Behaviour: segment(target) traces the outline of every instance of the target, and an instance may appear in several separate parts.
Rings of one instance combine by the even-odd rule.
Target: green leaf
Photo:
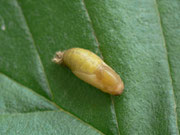
[[[180,56],[180,1],[176,0],[171,1],[167,0],[92,0],[75,0],[71,1],[65,0],[2,0],[0,2],[0,134],[15,135],[24,134],[46,135],[50,134],[57,135],[83,134],[92,135],[98,134],[117,135],[134,135],[138,134],[143,135],[179,135],[180,99],[177,98],[180,96]],[[125,89],[123,94],[119,96],[114,96],[104,93],[75,77],[67,67],[54,64],[51,60],[56,51],[69,49],[73,47],[79,47],[91,50],[97,54],[120,75],[125,84]]]

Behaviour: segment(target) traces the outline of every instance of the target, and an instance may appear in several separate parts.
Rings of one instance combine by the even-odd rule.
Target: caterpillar
[[[73,73],[79,78],[84,81],[101,90],[112,95],[119,95],[123,92],[124,86],[123,82],[118,74],[109,66],[98,56],[92,52],[88,50],[80,48],[72,48],[61,52],[62,51],[57,52],[54,58],[53,57],[53,62],[57,63],[58,64],[63,64],[70,68]]]

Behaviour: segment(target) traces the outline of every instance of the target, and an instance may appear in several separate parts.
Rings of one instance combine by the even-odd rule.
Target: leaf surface
[[[180,2],[177,0],[170,2],[167,0],[140,0],[136,1],[126,0],[76,0],[72,1],[62,0],[38,0],[0,0],[0,6],[0,96],[0,134],[83,134],[89,134],[126,135],[137,134],[148,135],[165,134],[169,135],[174,134],[179,135],[178,125],[180,125],[178,118],[180,114],[179,108],[180,102],[178,98],[180,85],[180,60],[180,30]],[[79,47],[91,50],[97,54],[120,75],[125,84],[125,89],[123,94],[119,96],[110,96],[87,84],[75,77],[67,67],[54,64],[51,60],[56,51],[69,49],[73,47]]]

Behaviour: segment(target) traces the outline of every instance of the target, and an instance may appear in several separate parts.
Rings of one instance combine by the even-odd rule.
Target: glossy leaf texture
[[[116,135],[179,135],[180,114],[180,73],[180,0],[138,0],[134,1],[130,0],[72,0],[74,1],[62,0],[0,0],[0,134],[13,135],[29,134],[40,135],[69,135],[74,134],[81,135],[93,135],[97,134]],[[51,60],[56,51],[69,49],[73,47],[79,47],[91,50],[97,54],[121,76],[126,88],[121,96],[114,96],[104,93],[75,77],[67,67],[54,64]]]

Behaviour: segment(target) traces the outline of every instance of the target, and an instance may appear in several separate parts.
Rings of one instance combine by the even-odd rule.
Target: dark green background
[[[72,134],[81,135],[93,135],[97,134],[118,135],[179,135],[178,125],[180,125],[180,97],[180,93],[180,0],[0,0],[0,134],[5,135],[56,135],[68,135]],[[111,66],[121,77],[125,84],[125,89],[123,94],[119,96],[111,96],[98,90],[75,77],[68,68],[54,64],[51,61],[56,51],[68,49],[74,47],[79,47],[91,50],[101,56],[107,64]]]

